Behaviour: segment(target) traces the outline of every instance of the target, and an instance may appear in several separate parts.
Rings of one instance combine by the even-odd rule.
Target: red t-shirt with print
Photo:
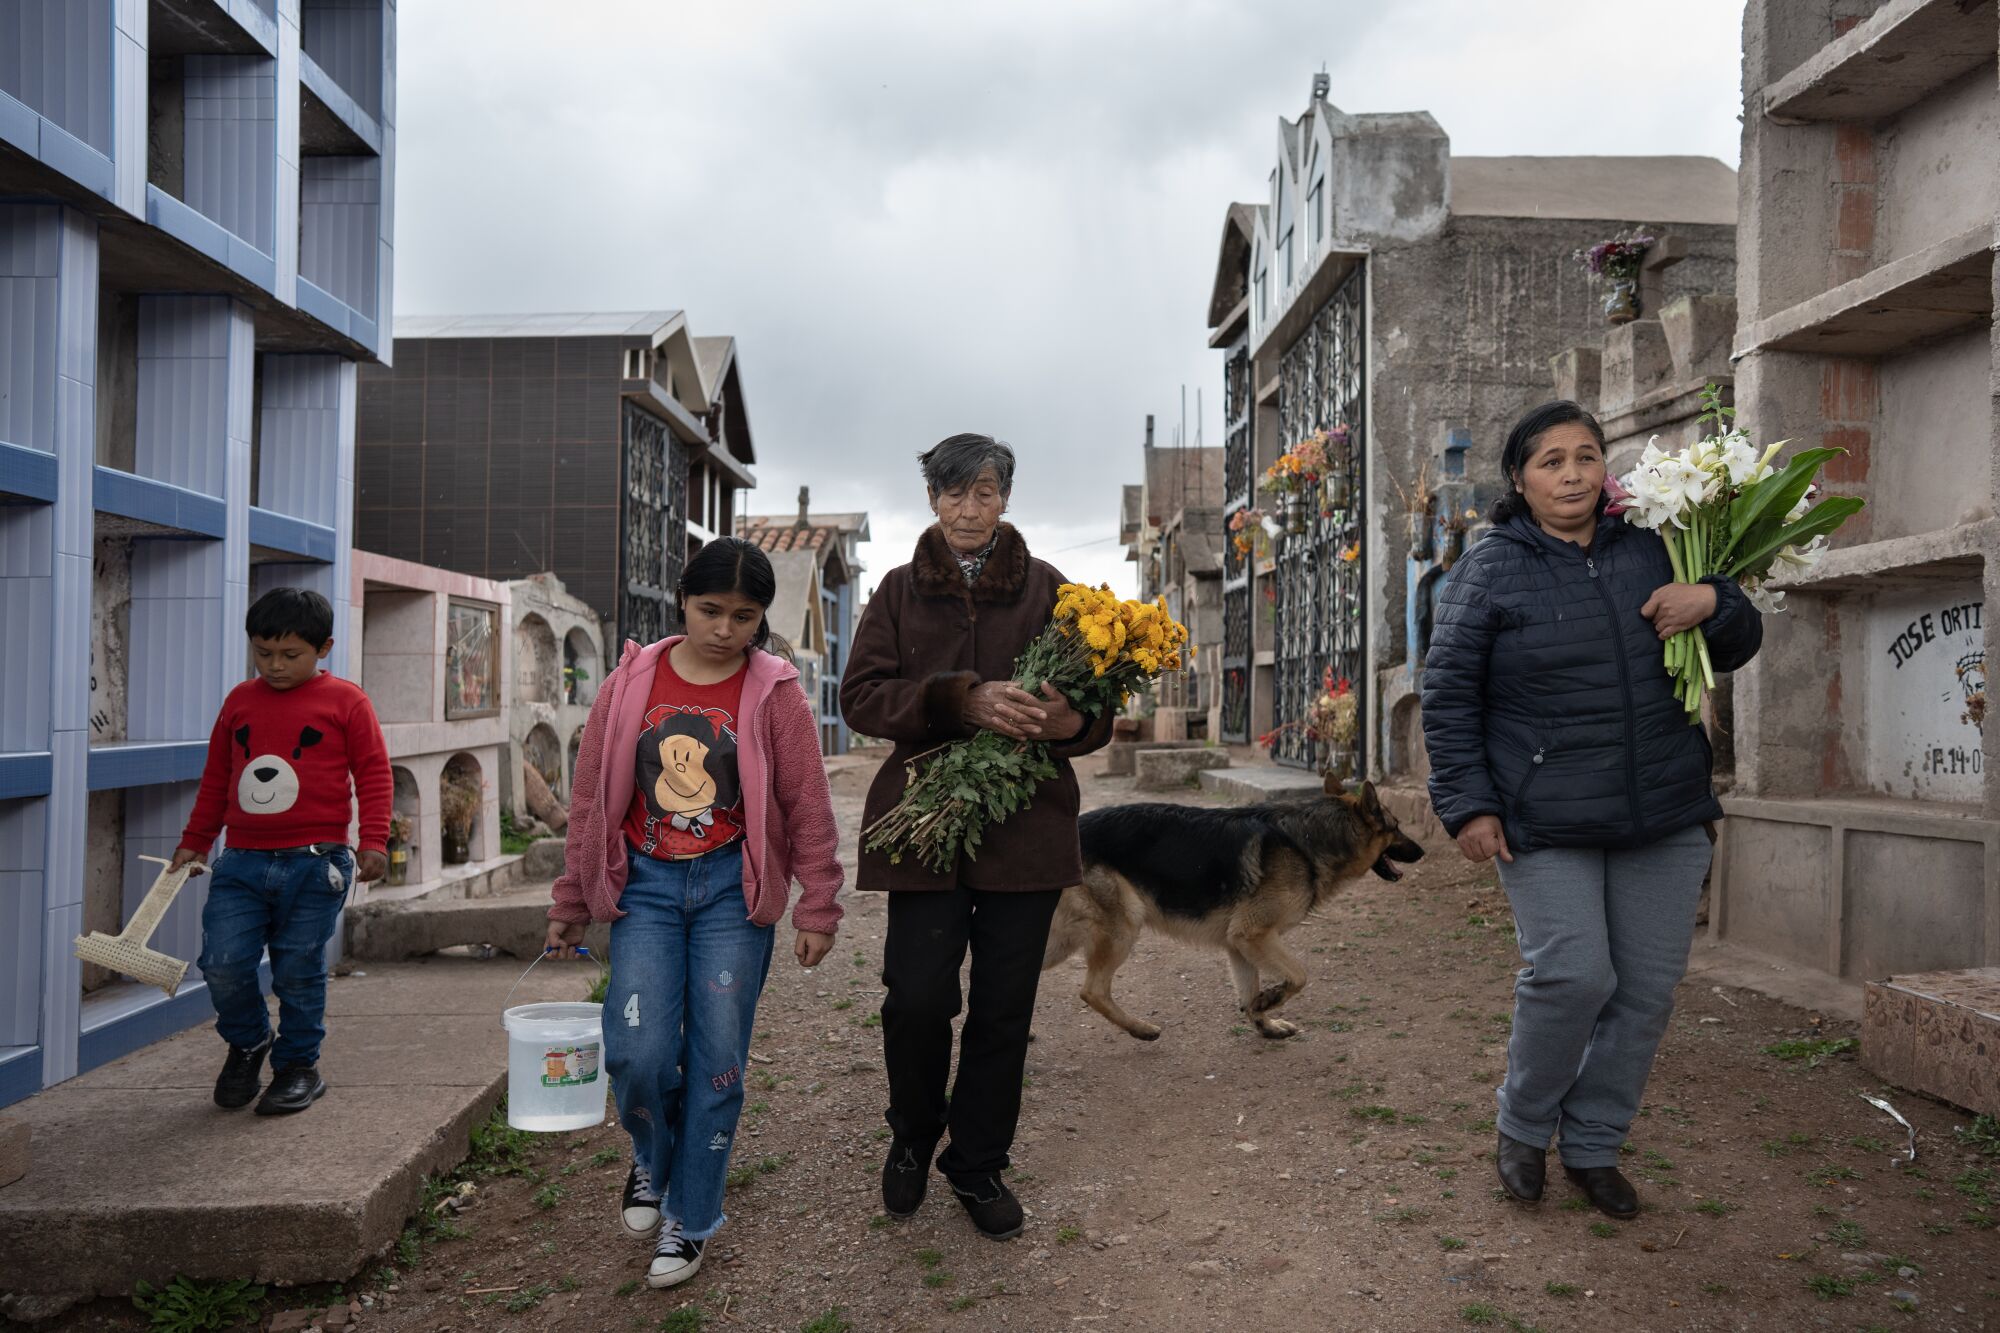
[[[668,653],[662,655],[653,681],[638,745],[634,794],[623,826],[628,843],[639,852],[664,860],[688,859],[730,845],[743,835],[743,815],[737,757],[736,724],[747,670],[740,670],[724,681],[709,685],[692,684],[675,673]]]

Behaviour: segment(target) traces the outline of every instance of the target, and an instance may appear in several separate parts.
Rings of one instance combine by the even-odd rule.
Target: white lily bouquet
[[[1777,441],[1760,452],[1746,433],[1730,425],[1736,410],[1722,405],[1720,388],[1712,384],[1703,391],[1700,424],[1713,429],[1679,453],[1665,454],[1653,437],[1636,468],[1623,479],[1607,478],[1608,511],[1638,526],[1662,533],[1677,582],[1692,583],[1717,574],[1736,580],[1760,611],[1782,611],[1782,594],[1765,585],[1809,572],[1824,553],[1826,538],[1865,505],[1859,497],[1821,497],[1816,479],[1822,465],[1845,451],[1822,447],[1798,451],[1780,471],[1771,467],[1776,454],[1788,441]],[[1665,646],[1666,665],[1689,715],[1694,717],[1714,679],[1706,643],[1698,628],[1676,634]]]

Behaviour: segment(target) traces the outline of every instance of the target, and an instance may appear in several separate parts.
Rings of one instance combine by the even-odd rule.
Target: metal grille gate
[[[647,645],[678,629],[679,619],[675,595],[685,564],[688,466],[685,450],[660,420],[628,403],[624,407],[621,524],[622,583],[618,631],[621,638]]]
[[[1346,445],[1329,444],[1330,466],[1316,493],[1304,496],[1304,531],[1280,537],[1276,551],[1274,706],[1277,723],[1303,721],[1329,667],[1334,678],[1348,678],[1357,696],[1361,721],[1352,745],[1340,748],[1308,737],[1300,727],[1283,731],[1272,753],[1283,764],[1366,773],[1367,693],[1364,592],[1369,555],[1363,544],[1367,423],[1363,420],[1366,324],[1364,268],[1358,265],[1314,316],[1306,332],[1283,353],[1280,365],[1280,414],[1285,447],[1293,447],[1316,430],[1348,426]]]
[[[1250,359],[1245,338],[1231,350],[1225,365],[1224,444],[1225,527],[1221,680],[1221,729],[1223,741],[1246,744],[1250,739],[1250,693],[1254,648],[1252,613],[1251,558],[1240,553],[1226,523],[1251,503],[1252,469]]]

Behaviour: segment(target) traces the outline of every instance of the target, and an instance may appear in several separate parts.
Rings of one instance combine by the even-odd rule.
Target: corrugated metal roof
[[[673,310],[642,312],[607,312],[455,315],[396,315],[393,335],[398,338],[477,338],[642,336],[657,339],[684,312]]]

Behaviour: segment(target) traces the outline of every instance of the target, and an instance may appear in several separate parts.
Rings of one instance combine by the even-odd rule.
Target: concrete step
[[[15,1318],[43,1318],[89,1296],[126,1297],[138,1280],[251,1278],[264,1283],[344,1282],[394,1241],[418,1199],[422,1179],[464,1159],[470,1128],[488,1116],[505,1087],[507,1039],[499,1021],[503,997],[522,972],[518,962],[439,959],[419,964],[377,964],[330,982],[321,1070],[331,1090],[309,1111],[285,1118],[221,1111],[210,1100],[225,1048],[209,1027],[184,1032],[12,1105],[7,1115],[30,1126],[34,1143],[26,1174],[0,1192],[0,1310]],[[597,972],[589,963],[550,963],[525,978],[512,1002],[583,999]]]
[[[345,957],[357,961],[404,961],[423,957],[450,946],[490,945],[498,952],[527,963],[541,954],[548,924],[549,884],[513,888],[498,896],[473,899],[441,899],[433,896],[402,902],[365,902],[345,912]],[[597,957],[607,957],[608,925],[592,924],[585,939]]]
[[[1306,797],[1323,791],[1322,779],[1312,771],[1271,765],[1207,770],[1199,773],[1199,784],[1203,793],[1232,804],[1243,804]]]

